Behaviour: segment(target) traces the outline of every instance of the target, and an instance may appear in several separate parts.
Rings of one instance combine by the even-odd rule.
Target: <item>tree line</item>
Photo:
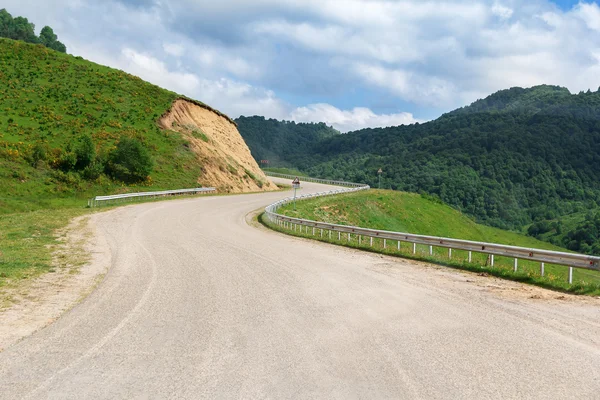
[[[63,43],[59,41],[57,36],[51,27],[47,26],[43,27],[38,37],[35,33],[35,25],[29,22],[27,18],[19,16],[14,18],[12,16],[6,9],[0,9],[0,37],[23,41],[35,44],[40,44],[57,51],[64,53],[67,51],[66,47]]]

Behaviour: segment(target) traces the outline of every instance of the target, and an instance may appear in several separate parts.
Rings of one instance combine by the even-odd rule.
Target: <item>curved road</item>
[[[263,194],[198,198],[124,207],[102,215],[98,226],[109,239],[113,256],[112,269],[96,291],[55,323],[0,354],[0,398],[4,399],[227,398],[362,398],[371,399],[598,398],[600,394],[600,308],[596,300],[539,300],[493,290],[496,280],[294,238],[247,225],[246,214],[290,193]],[[322,185],[306,184],[305,190],[324,190]],[[512,283],[506,287],[519,290],[520,286]]]

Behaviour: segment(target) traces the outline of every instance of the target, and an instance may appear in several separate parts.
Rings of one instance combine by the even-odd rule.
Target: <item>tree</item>
[[[137,139],[123,137],[117,144],[116,148],[109,156],[108,168],[110,175],[114,178],[128,183],[142,181],[148,177],[152,170],[154,163],[147,148]]]
[[[77,170],[82,170],[89,166],[94,160],[96,156],[96,149],[92,139],[90,135],[83,135],[80,139],[80,144],[77,148],[75,152],[77,161],[75,166]]]
[[[11,38],[9,39],[25,41],[29,43],[42,44],[47,47],[60,52],[66,53],[66,46],[58,40],[57,36],[49,26],[45,26],[40,33],[39,38],[35,33],[35,25],[27,20],[27,18],[21,17],[13,18],[11,14],[5,9],[0,9],[0,37]]]
[[[49,48],[65,53],[66,51],[66,46],[58,40],[57,35],[54,33],[52,27],[46,26],[41,30],[39,39],[41,44]]]

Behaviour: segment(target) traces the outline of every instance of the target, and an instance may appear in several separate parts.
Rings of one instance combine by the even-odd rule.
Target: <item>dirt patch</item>
[[[7,308],[0,310],[0,351],[50,324],[88,295],[101,280],[110,266],[111,255],[108,243],[97,232],[95,222],[97,215],[86,215],[72,220],[68,226],[59,232],[61,243],[54,253],[53,262],[54,267],[50,272],[17,287],[8,289],[4,295],[11,297],[11,303]]]
[[[269,180],[260,169],[252,157],[249,149],[232,121],[208,109],[183,99],[174,101],[170,111],[160,118],[159,124],[161,128],[180,132],[190,143],[191,148],[196,154],[202,165],[202,173],[198,180],[200,185],[215,187],[221,192],[235,193],[244,192],[271,191],[278,190],[278,187]]]

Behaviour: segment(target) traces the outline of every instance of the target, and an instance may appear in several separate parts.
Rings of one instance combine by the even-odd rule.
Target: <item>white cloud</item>
[[[319,103],[297,108],[290,113],[290,119],[299,122],[324,122],[332,126],[342,132],[346,132],[369,127],[384,127],[411,124],[417,122],[423,122],[414,118],[412,114],[406,112],[394,114],[376,114],[368,108],[360,107],[353,108],[352,110],[341,110],[329,104]]]
[[[508,19],[512,16],[514,11],[510,8],[502,5],[498,3],[494,3],[491,10],[493,14],[503,20]]]
[[[163,46],[164,51],[168,54],[176,57],[180,57],[184,54],[185,50],[185,49],[181,44],[171,43],[164,43]]]
[[[354,65],[354,71],[366,81],[381,88],[392,92],[403,98],[415,103],[420,104],[438,106],[442,105],[448,102],[457,95],[457,91],[453,84],[438,77],[424,75],[414,71],[399,69],[388,69],[375,64],[370,64],[358,63]]]
[[[579,3],[576,9],[575,14],[579,16],[586,24],[589,28],[595,31],[600,31],[600,8],[597,4],[593,3],[588,4],[584,3]]]

